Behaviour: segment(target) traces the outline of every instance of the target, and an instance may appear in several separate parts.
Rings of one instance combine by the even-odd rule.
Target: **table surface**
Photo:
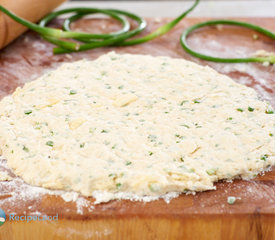
[[[162,201],[147,203],[124,201],[113,201],[106,204],[93,206],[93,200],[81,197],[79,202],[64,202],[60,196],[40,195],[28,195],[24,188],[9,189],[14,185],[7,182],[0,185],[1,199],[0,206],[7,212],[12,210],[17,213],[29,213],[37,209],[41,212],[51,215],[58,212],[63,219],[77,220],[81,223],[83,219],[90,220],[90,225],[83,225],[83,233],[94,234],[95,228],[98,234],[106,230],[118,235],[122,233],[136,233],[139,239],[151,233],[151,229],[156,229],[155,235],[159,238],[178,234],[178,239],[196,237],[200,232],[196,229],[201,229],[201,234],[209,235],[204,239],[221,239],[225,236],[246,236],[241,239],[271,239],[274,234],[274,201],[275,185],[274,177],[275,167],[273,171],[250,181],[237,180],[232,183],[221,182],[217,183],[217,191],[212,191],[191,195],[183,195],[171,201],[169,205]],[[49,50],[52,47],[34,34],[29,32],[4,50],[0,56],[3,63],[0,67],[0,76],[1,82],[0,97],[12,92],[16,86],[21,85],[26,79],[30,80],[41,74],[45,68],[50,68],[64,61],[73,61],[84,57],[92,59],[111,49],[94,50],[79,54],[72,54],[72,58],[66,59],[66,55],[52,56]],[[238,64],[226,65],[215,63],[208,63],[191,57],[180,48],[179,42],[175,41],[184,28],[203,20],[189,17],[168,34],[147,44],[134,47],[116,49],[120,52],[145,53],[149,51],[153,55],[165,55],[173,57],[182,57],[203,64],[207,64],[219,71],[230,76],[239,82],[252,86],[275,105],[274,86],[274,66],[265,67],[260,64]],[[260,1],[253,0],[249,1],[236,0],[232,1],[212,0],[214,1],[202,1],[198,8],[189,16],[210,17],[226,17],[247,16],[254,17],[254,19],[242,19],[265,27],[274,31],[274,19],[268,18],[255,19],[255,17],[275,17],[275,1],[266,0]],[[191,1],[81,1],[63,3],[62,8],[81,6],[126,9],[142,16],[161,17],[174,17],[191,5]],[[261,41],[254,42],[250,30],[236,33],[246,35],[239,39],[233,38],[232,45],[240,48],[246,53],[255,49],[249,47],[263,48],[274,52],[274,42],[260,35]],[[56,232],[56,228],[49,228],[49,224],[38,230],[37,226],[25,224],[20,231],[7,223],[3,227],[7,230],[0,232],[0,239],[11,239],[10,234],[14,233],[18,236],[27,236],[27,232],[36,236],[27,239],[39,239],[36,234],[44,229],[47,239],[53,239],[52,235]],[[231,30],[226,28],[222,31],[209,30],[202,35],[195,37],[193,43],[203,47],[202,51],[206,51],[207,45],[200,44],[219,32],[219,39],[228,43],[232,40],[222,36],[228,36]],[[232,206],[227,204],[226,200],[229,194],[242,198]],[[216,54],[223,52],[225,45],[221,42],[216,49],[209,48]],[[163,22],[150,21],[148,32]],[[59,239],[65,239],[67,229],[62,224],[64,231],[60,233]],[[106,217],[106,212],[108,217],[113,217],[114,221],[106,219],[96,222],[101,217]],[[78,230],[74,239],[80,239],[82,230]],[[168,216],[166,221],[159,222],[160,216]],[[25,201],[19,201],[23,195]],[[88,209],[94,207],[91,214]],[[69,227],[73,226],[68,220]],[[136,230],[132,226],[139,226]],[[250,44],[246,43],[250,38]],[[9,194],[15,192],[14,196]],[[60,220],[59,224],[65,222]],[[110,237],[106,235],[106,240]],[[152,219],[156,221],[152,223]]]
[[[275,0],[202,0],[198,6],[189,16],[202,17],[220,17],[218,18],[227,17],[275,17]],[[194,0],[174,1],[143,1],[139,1],[134,1],[70,1],[63,4],[60,8],[64,8],[80,6],[104,8],[114,8],[126,10],[131,11],[139,15],[146,17],[173,17],[178,15],[182,12],[189,6],[193,3]]]

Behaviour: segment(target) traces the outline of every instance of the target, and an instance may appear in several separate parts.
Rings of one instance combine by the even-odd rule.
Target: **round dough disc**
[[[3,154],[11,168],[28,183],[42,187],[77,191],[87,196],[96,196],[98,192],[113,193],[108,198],[123,198],[131,194],[139,196],[159,196],[171,192],[200,191],[214,189],[213,183],[221,179],[231,179],[237,177],[250,178],[275,163],[274,124],[275,120],[272,108],[268,103],[260,100],[254,90],[236,83],[228,77],[220,74],[208,67],[204,67],[182,59],[141,55],[119,55],[112,52],[92,61],[85,60],[64,64],[54,71],[50,72],[18,89],[10,96],[5,97],[0,104],[0,144]],[[106,201],[106,196],[98,201]]]

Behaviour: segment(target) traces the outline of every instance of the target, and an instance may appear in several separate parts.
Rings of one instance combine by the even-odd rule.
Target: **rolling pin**
[[[19,16],[32,22],[36,22],[55,8],[66,0],[7,0],[0,0],[0,5],[1,5],[14,13]],[[0,11],[0,49],[6,46],[21,34],[28,29],[20,24],[16,22],[6,15]]]

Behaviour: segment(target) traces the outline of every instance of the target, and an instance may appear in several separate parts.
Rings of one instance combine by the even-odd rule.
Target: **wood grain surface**
[[[12,182],[0,182],[0,206],[7,214],[14,213],[19,216],[38,214],[52,216],[58,214],[58,221],[31,222],[7,221],[0,229],[0,240],[35,239],[167,239],[264,239],[268,240],[275,239],[275,167],[271,171],[250,181],[238,180],[231,182],[221,182],[216,183],[217,190],[188,195],[183,194],[179,197],[174,199],[168,204],[162,200],[150,202],[112,201],[104,204],[94,205],[94,199],[81,197],[81,202],[77,201],[66,202],[60,195],[40,192],[36,194],[32,193],[33,189],[16,177]],[[261,97],[269,101],[275,108],[275,66],[265,67],[258,63],[244,64],[229,64],[211,63],[193,58],[183,51],[178,40],[182,30],[188,26],[207,19],[195,18],[187,18],[168,34],[151,42],[133,47],[105,48],[67,55],[55,55],[51,53],[52,45],[42,40],[34,33],[28,32],[12,44],[0,52],[0,98],[13,92],[16,88],[50,70],[54,69],[63,62],[70,62],[84,58],[94,59],[104,53],[113,50],[119,53],[150,54],[154,56],[168,56],[187,59],[203,65],[208,65],[220,72],[228,75],[238,82],[246,85],[255,88]],[[189,41],[190,45],[201,52],[219,56],[247,56],[260,49],[275,51],[275,45],[273,41],[259,34],[258,40],[254,40],[252,31],[234,27],[220,26],[198,31],[190,36]],[[117,24],[108,20],[86,19],[78,22],[74,25],[74,29],[96,32],[112,31],[118,29]],[[248,18],[243,20],[263,26],[275,32],[275,19],[267,18],[256,19]],[[159,21],[148,19],[149,26],[145,33],[170,20],[165,18]],[[227,196],[239,197],[234,205],[228,205]],[[5,160],[0,165],[4,170]]]

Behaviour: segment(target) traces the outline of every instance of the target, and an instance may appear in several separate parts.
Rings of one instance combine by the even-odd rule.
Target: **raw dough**
[[[259,100],[254,90],[236,83],[226,76],[220,74],[208,67],[204,67],[185,60],[151,56],[109,53],[92,62],[84,60],[72,63],[68,63],[32,82],[26,83],[23,88],[19,88],[10,96],[5,97],[0,103],[0,145],[4,156],[15,173],[20,176],[28,183],[48,188],[78,191],[87,196],[101,196],[98,202],[125,196],[131,194],[139,196],[158,196],[170,192],[200,191],[214,189],[213,182],[222,179],[231,179],[236,177],[251,178],[275,163],[275,115],[270,105],[266,102]],[[97,192],[109,192],[105,197]]]

